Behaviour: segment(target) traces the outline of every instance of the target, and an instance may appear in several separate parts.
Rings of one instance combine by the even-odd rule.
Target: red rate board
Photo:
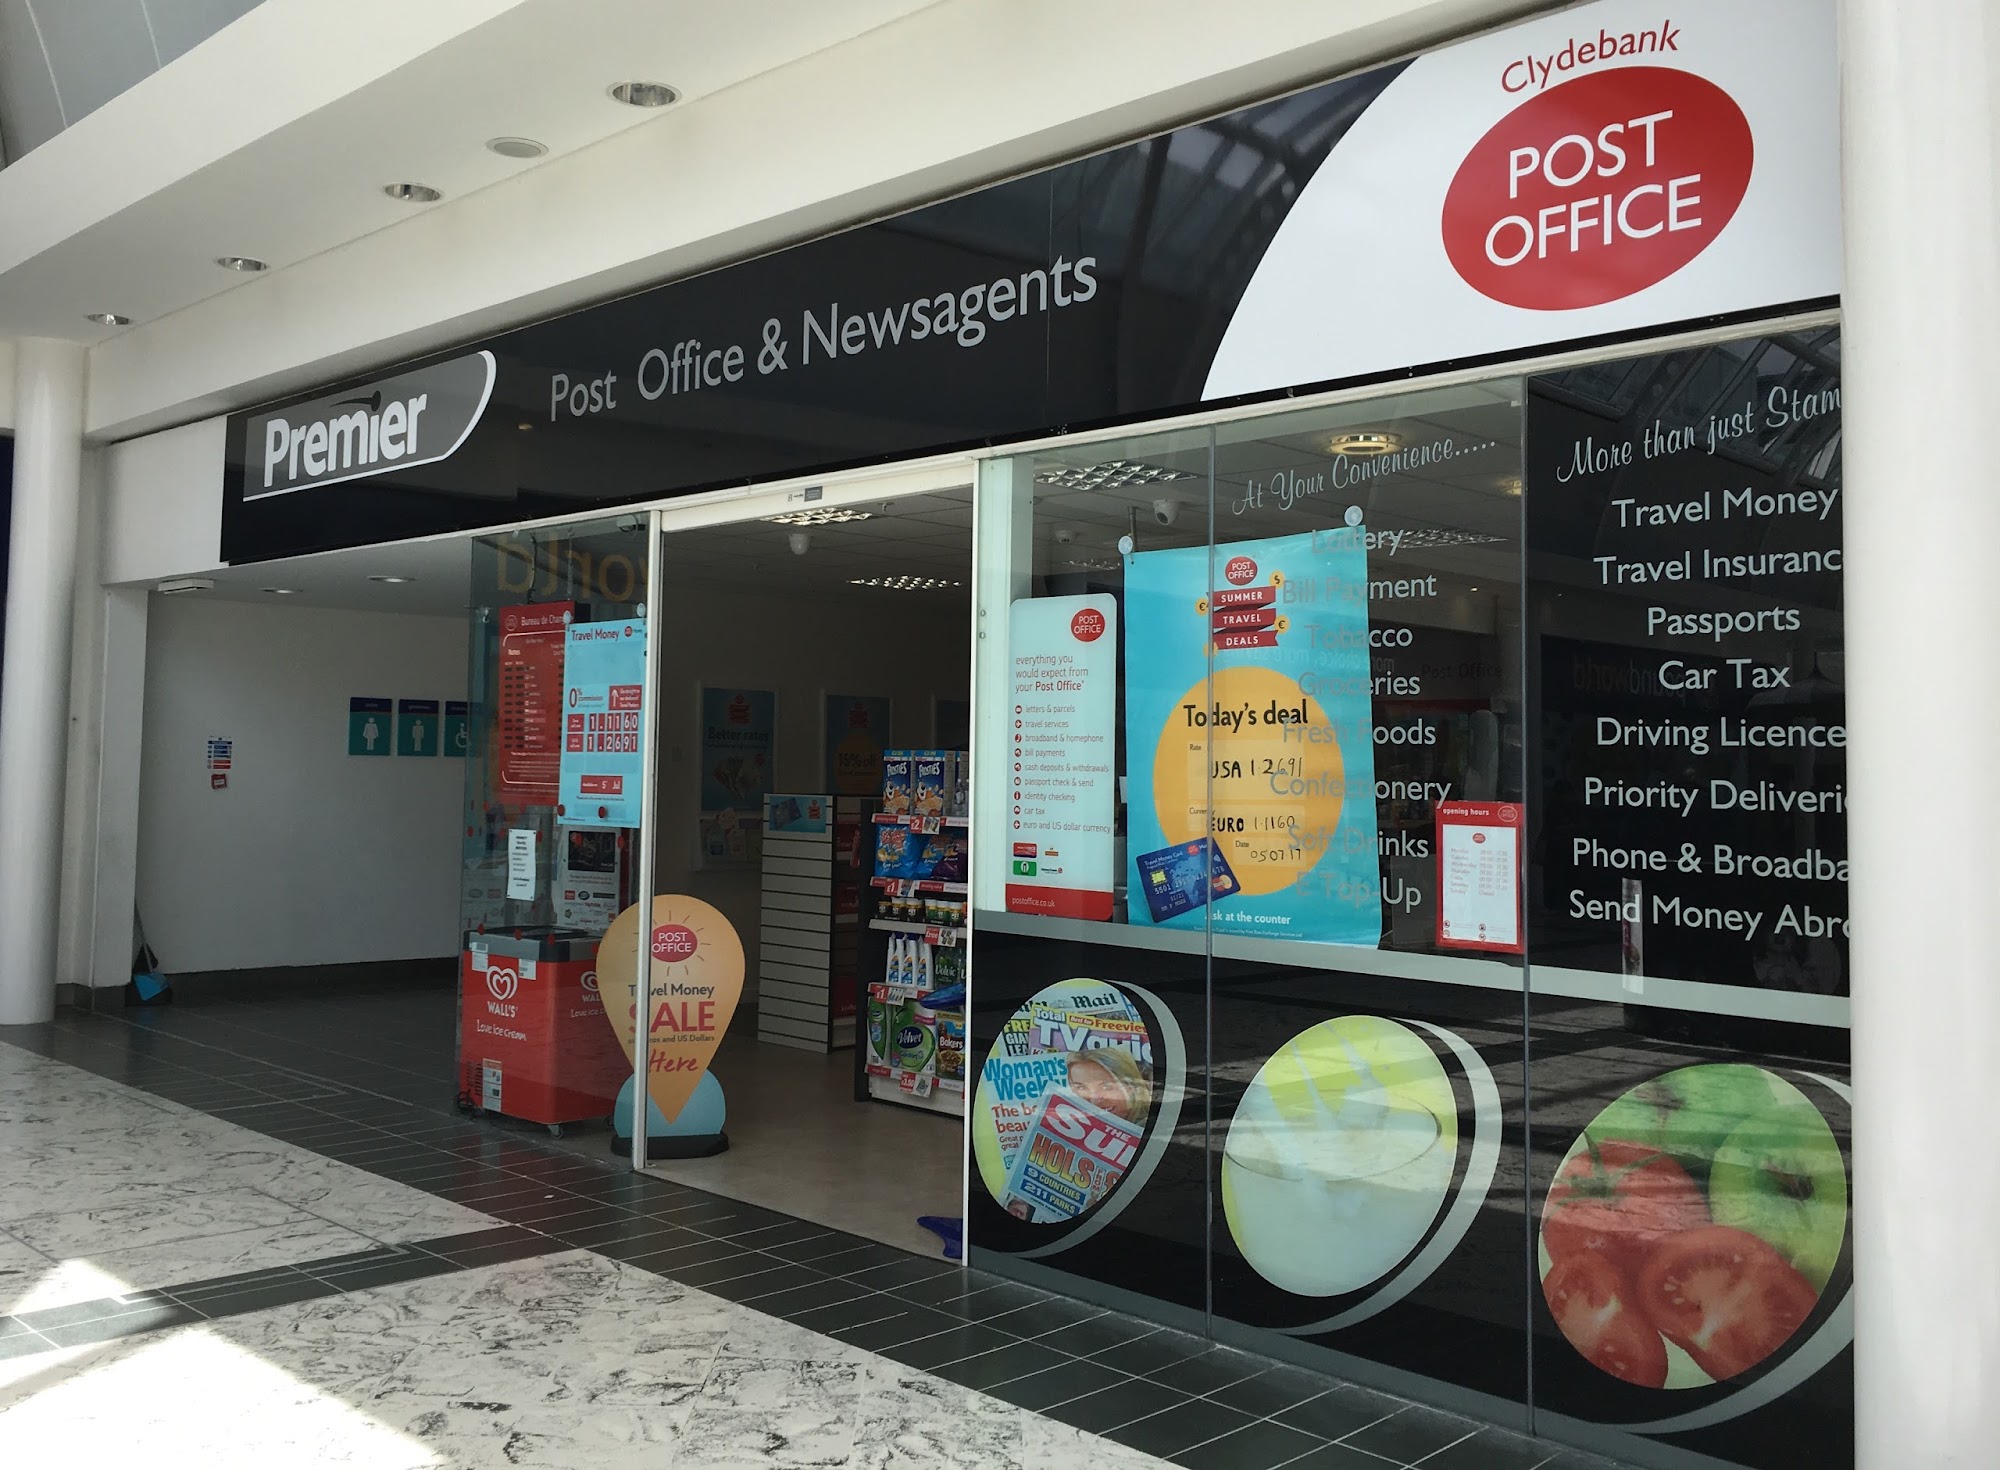
[[[505,798],[551,804],[557,800],[562,738],[561,706],[564,684],[564,644],[575,604],[566,602],[502,608],[498,692],[498,789]]]

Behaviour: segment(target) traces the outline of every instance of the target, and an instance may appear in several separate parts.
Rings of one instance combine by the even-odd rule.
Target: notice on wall
[[[1437,942],[1440,948],[1516,952],[1524,950],[1520,909],[1520,858],[1523,817],[1519,803],[1438,802],[1436,809],[1436,843],[1438,855]]]
[[[882,757],[891,740],[892,703],[888,697],[829,694],[825,700],[825,777],[829,790],[836,794],[872,796],[882,791]]]
[[[517,901],[532,901],[536,895],[536,874],[539,831],[533,828],[514,828],[507,832],[507,899]]]
[[[1565,964],[1615,974],[1636,974],[1837,997],[1847,992],[1847,893],[1839,352],[1837,333],[1824,331],[1618,363],[1616,396],[1603,367],[1531,379],[1528,403],[1528,550],[1565,589],[1541,610],[1539,699],[1543,750],[1528,763],[1541,791],[1536,803],[1539,923],[1563,937]]]
[[[443,725],[440,738],[442,755],[463,758],[470,755],[470,706],[468,701],[449,700],[444,703]]]
[[[550,805],[558,800],[562,736],[561,714],[565,641],[575,604],[566,602],[501,608],[498,684],[498,763],[495,787],[503,800]]]
[[[402,699],[398,701],[396,725],[396,752],[398,756],[435,757],[440,753],[440,728],[439,701],[426,699]]]
[[[1006,824],[1001,832],[985,839],[1006,854],[1006,911],[1102,921],[1112,917],[1115,881],[1117,601],[1103,594],[1017,600],[1010,608],[1011,703],[1008,718]]]
[[[764,798],[774,790],[775,693],[763,690],[705,688],[701,691],[700,810],[697,861],[704,868],[746,868],[760,863]]]
[[[1352,525],[1300,535],[1221,544],[1212,549],[1199,547],[1140,553],[1127,557],[1126,705],[1131,787],[1128,815],[1128,916],[1130,923],[1374,947],[1382,933],[1369,649],[1367,531]]]
[[[358,697],[350,697],[348,716],[348,755],[353,756],[389,756],[392,750],[393,700],[385,697]]]
[[[647,624],[643,617],[569,624],[564,661],[563,738],[559,770],[559,811],[566,826],[633,829],[642,825],[644,774],[642,757]]]

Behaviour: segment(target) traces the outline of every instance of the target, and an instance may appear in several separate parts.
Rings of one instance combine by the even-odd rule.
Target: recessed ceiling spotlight
[[[792,526],[816,526],[854,522],[872,518],[873,513],[844,507],[824,507],[813,509],[790,512],[766,518],[769,523]]]
[[[961,587],[963,583],[959,581],[925,576],[899,574],[895,575],[849,579],[849,585],[904,590],[932,590]]]
[[[394,575],[377,574],[367,577],[371,582],[396,585],[409,583],[415,581],[413,577]]]
[[[131,318],[120,314],[109,312],[94,312],[87,314],[85,319],[97,325],[109,327],[123,326],[130,324]]]
[[[285,587],[266,587],[261,590],[267,594],[281,596],[295,595],[300,589]]]
[[[513,159],[530,159],[544,156],[549,151],[547,145],[532,139],[521,137],[498,137],[490,140],[485,145],[487,149],[497,155]]]
[[[1336,455],[1370,457],[1391,453],[1401,446],[1400,438],[1392,434],[1370,431],[1336,434],[1327,443],[1328,451]]]
[[[517,423],[517,428],[519,431],[526,432],[532,431],[535,426],[532,421],[523,420]]]
[[[1509,475],[1502,478],[1499,483],[1503,493],[1510,497],[1520,497],[1523,493],[1523,481],[1521,477]]]
[[[404,182],[385,186],[383,192],[389,197],[400,202],[419,203],[427,203],[434,202],[442,198],[441,191],[431,186],[418,183]]]
[[[1089,466],[1050,466],[1039,469],[1036,474],[1036,482],[1065,489],[1087,491],[1110,490],[1196,478],[1194,473],[1136,461],[1115,460]]]
[[[251,257],[235,255],[227,255],[217,258],[215,263],[228,270],[240,273],[259,273],[268,269],[267,263],[263,260]]]
[[[660,83],[640,81],[618,83],[609,89],[609,95],[617,101],[630,106],[645,108],[657,108],[666,106],[678,100],[679,94],[671,87]]]

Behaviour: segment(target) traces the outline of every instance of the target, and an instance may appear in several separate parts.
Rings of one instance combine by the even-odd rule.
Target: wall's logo
[[[493,354],[483,350],[383,380],[364,395],[327,396],[249,418],[240,452],[245,474],[243,499],[248,501],[436,462],[448,458],[461,446],[479,420],[493,389],[496,368]]]
[[[1457,273],[1479,293],[1507,305],[1539,311],[1574,310],[1620,300],[1665,280],[1700,255],[1726,228],[1747,194],[1755,144],[1745,114],[1728,93],[1702,77],[1670,68],[1631,65],[1588,74],[1550,88],[1508,113],[1472,148],[1451,182],[1442,211],[1443,243]]]
[[[588,994],[595,995],[599,994],[599,984],[597,972],[593,969],[583,973],[580,983],[582,990]]]
[[[519,974],[515,968],[489,964],[485,973],[487,987],[493,999],[504,1002],[513,998],[519,986]]]

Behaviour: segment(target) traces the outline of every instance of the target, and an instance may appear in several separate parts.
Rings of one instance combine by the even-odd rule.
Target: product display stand
[[[953,778],[966,770],[963,753],[938,751],[890,752],[885,762],[884,808],[871,819],[872,874],[860,904],[865,925],[859,950],[859,975],[865,990],[864,1033],[857,1047],[856,1099],[888,1102],[957,1117],[965,1112],[967,907],[966,862],[970,824],[965,812],[967,787]]]
[[[758,984],[758,1040],[824,1054],[834,1047],[833,981],[837,924],[834,899],[834,797],[827,795],[769,794],[765,799]]]

